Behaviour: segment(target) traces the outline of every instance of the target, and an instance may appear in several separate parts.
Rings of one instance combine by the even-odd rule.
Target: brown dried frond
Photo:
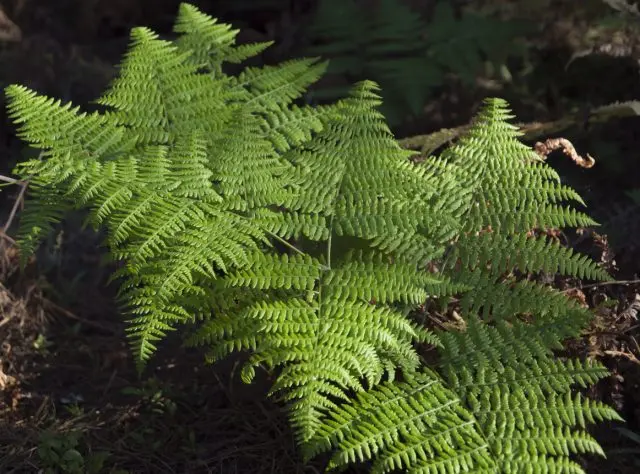
[[[569,157],[578,165],[584,168],[589,168],[593,167],[595,163],[595,159],[588,154],[584,158],[578,154],[573,145],[568,139],[562,138],[551,138],[541,142],[537,142],[534,146],[535,152],[544,160],[552,152],[559,149],[562,150],[565,155]]]

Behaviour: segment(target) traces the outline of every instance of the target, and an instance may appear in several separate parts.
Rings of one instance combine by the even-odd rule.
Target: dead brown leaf
[[[8,17],[0,5],[0,40],[5,41],[13,42],[17,42],[21,41],[22,37],[22,33],[20,28]]]

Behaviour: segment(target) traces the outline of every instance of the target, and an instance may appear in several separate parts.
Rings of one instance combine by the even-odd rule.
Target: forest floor
[[[114,303],[114,288],[106,284],[109,268],[101,264],[100,236],[79,229],[79,219],[67,221],[22,272],[18,268],[18,254],[11,238],[14,206],[20,189],[6,187],[0,202],[0,222],[5,223],[0,235],[0,473],[34,473],[51,466],[52,472],[87,473],[286,473],[321,472],[320,464],[304,466],[296,451],[291,433],[281,408],[265,400],[266,380],[247,387],[238,380],[235,359],[213,366],[203,365],[200,352],[184,349],[177,338],[168,338],[141,377],[136,371],[126,343],[125,327]],[[126,48],[128,28],[143,24],[162,29],[172,21],[178,1],[104,2],[18,0],[1,2],[8,18],[23,30],[9,42],[2,39],[2,31],[8,31],[0,14],[0,85],[21,82],[43,93],[86,105],[100,93],[114,74],[114,66]],[[602,230],[567,236],[572,246],[602,262],[617,279],[628,283],[595,285],[573,279],[556,278],[553,285],[592,308],[597,316],[583,338],[569,342],[568,350],[575,355],[599,358],[613,374],[589,391],[590,396],[615,406],[628,423],[600,425],[594,433],[608,455],[607,459],[581,458],[589,473],[640,473],[640,434],[640,299],[640,219],[638,213],[619,217]],[[622,190],[637,186],[639,164],[640,121],[634,117],[589,131],[590,138],[578,138],[576,142],[586,147],[605,136],[618,142],[617,153],[636,153],[622,171],[612,166],[597,174],[575,173],[559,158],[554,163],[605,219],[616,206]],[[439,120],[424,118],[406,125],[398,134],[433,131],[446,126],[465,124],[486,91],[467,93],[454,86],[433,103],[429,112]],[[544,119],[562,114],[566,89],[549,86],[547,95],[537,90],[535,99],[525,90],[510,97],[516,111],[535,118],[544,97],[554,104],[543,107]],[[0,174],[9,175],[11,169],[26,153],[2,111],[4,120],[0,127]],[[611,101],[616,84],[601,85],[611,71],[588,80],[589,100]],[[552,57],[563,49],[549,49],[537,58]],[[640,79],[629,91],[640,99]],[[265,31],[253,31],[255,38],[270,39]]]

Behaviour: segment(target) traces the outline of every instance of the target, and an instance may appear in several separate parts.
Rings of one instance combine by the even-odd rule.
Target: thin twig
[[[46,298],[42,298],[41,300],[44,306],[47,306],[51,309],[71,319],[78,321],[83,324],[102,330],[109,333],[113,334],[119,332],[113,328],[95,321],[89,320],[81,317],[62,307],[58,305],[52,301]]]
[[[1,232],[0,233],[0,238],[1,238],[8,241],[11,245],[16,245],[16,242],[13,238],[8,235],[3,231]]]
[[[32,176],[26,177],[28,178],[24,180],[20,180],[2,175],[0,175],[0,180],[12,184],[17,184],[21,186],[21,189],[19,194],[15,201],[8,219],[2,229],[2,233],[6,235],[7,232],[10,227],[19,207],[20,207],[23,202],[25,193],[27,189]],[[45,152],[43,150],[39,152],[38,160],[42,160]],[[12,243],[15,244],[15,240],[11,239]]]
[[[20,182],[21,189],[13,205],[9,216],[5,224],[2,229],[2,233],[6,234],[11,225],[19,207],[20,207],[23,201],[24,197],[26,191],[28,186],[28,182]]]
[[[0,175],[0,181],[3,181],[12,184],[16,184],[20,183],[20,180],[19,180],[2,175]]]
[[[619,285],[640,284],[640,278],[635,280],[622,280],[614,281],[600,282],[591,284],[583,285],[577,289],[593,288],[603,286],[615,285]],[[577,288],[570,288],[562,291],[563,293],[575,290]]]
[[[616,350],[605,350],[604,353],[611,356],[616,357],[622,357],[636,364],[640,365],[640,362],[634,354]]]

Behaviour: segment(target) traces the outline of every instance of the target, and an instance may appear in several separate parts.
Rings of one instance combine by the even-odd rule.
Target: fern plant
[[[326,65],[314,59],[292,60],[280,65],[246,69],[237,76],[227,76],[222,65],[256,55],[269,44],[234,45],[237,31],[182,3],[175,27],[178,38],[167,42],[146,28],[133,29],[131,47],[121,66],[120,75],[98,101],[106,110],[90,115],[18,85],[8,86],[9,112],[27,143],[43,150],[43,159],[21,162],[15,173],[32,184],[18,236],[24,259],[69,209],[87,208],[91,225],[106,229],[109,255],[123,263],[116,273],[135,357],[142,368],[167,332],[186,324],[188,344],[205,346],[210,362],[242,350],[250,354],[240,374],[249,383],[258,370],[267,369],[277,375],[270,394],[285,403],[303,454],[309,459],[323,452],[334,452],[327,468],[339,468],[353,462],[371,462],[372,472],[579,472],[573,453],[603,453],[584,429],[589,422],[618,418],[613,410],[574,391],[608,374],[598,362],[559,359],[553,352],[589,322],[590,313],[558,292],[526,278],[540,271],[598,279],[610,278],[594,263],[536,232],[547,227],[594,225],[592,219],[565,203],[582,199],[560,183],[558,175],[519,141],[504,100],[489,99],[466,137],[440,156],[413,163],[386,126],[376,83],[358,82],[347,98],[325,107],[300,107],[294,103],[321,74]],[[413,309],[429,300],[455,297],[464,324],[448,330],[432,330],[415,320]],[[438,349],[437,364],[428,364],[421,354],[425,346]]]
[[[399,0],[380,0],[372,9],[365,8],[353,0],[321,0],[308,33],[312,45],[308,54],[321,55],[330,59],[328,74],[355,79],[373,78],[383,86],[385,102],[383,111],[391,124],[400,123],[409,114],[419,115],[434,89],[445,83],[445,74],[453,73],[469,86],[487,62],[503,68],[508,56],[523,53],[522,45],[518,40],[529,27],[521,22],[492,19],[466,11],[457,19],[453,6],[447,1],[438,1],[429,22]],[[312,94],[319,99],[327,98],[333,100],[346,92],[342,87],[317,87]]]

